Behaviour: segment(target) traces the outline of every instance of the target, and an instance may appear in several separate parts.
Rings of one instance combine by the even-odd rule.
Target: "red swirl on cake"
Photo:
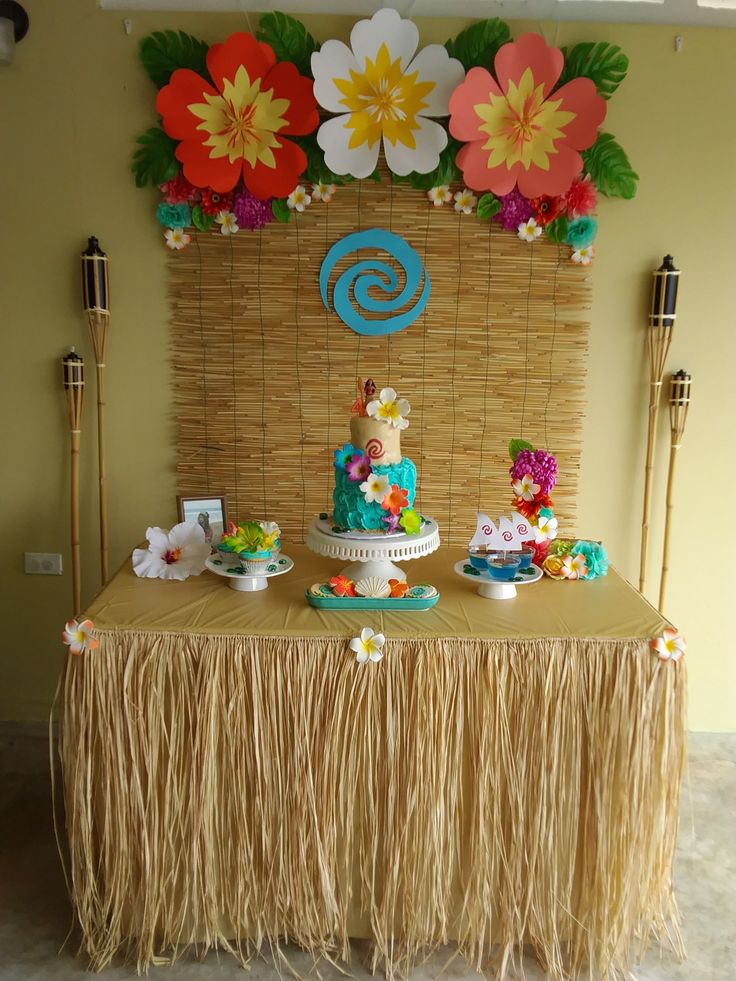
[[[384,454],[384,448],[383,444],[379,439],[371,438],[365,443],[365,452],[369,458],[373,460],[381,458]]]

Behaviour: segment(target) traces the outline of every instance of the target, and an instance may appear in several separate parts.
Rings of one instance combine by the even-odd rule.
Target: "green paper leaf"
[[[507,24],[498,18],[494,18],[475,23],[458,34],[455,39],[450,39],[445,43],[445,47],[451,57],[458,59],[463,65],[466,71],[473,67],[479,66],[492,70],[495,56],[500,47],[511,39],[511,31]]]
[[[522,439],[512,439],[509,444],[509,454],[512,461],[515,461],[519,453],[523,450],[534,450],[534,446],[530,443]]]
[[[206,213],[202,210],[201,205],[197,204],[192,209],[191,213],[194,226],[201,231],[207,231],[211,229],[215,222],[215,216]]]
[[[576,45],[570,49],[562,48],[565,61],[562,73],[558,83],[558,87],[577,77],[587,77],[593,81],[599,94],[606,99],[610,98],[621,82],[625,79],[629,64],[629,59],[618,46],[604,42],[584,42]]]
[[[401,180],[408,181],[413,188],[426,191],[441,185],[449,185],[460,180],[460,172],[455,163],[455,157],[461,146],[459,142],[449,136],[447,145],[440,155],[438,167],[433,171],[427,174],[412,172]]]
[[[567,233],[569,223],[567,218],[563,216],[559,216],[545,226],[545,232],[546,236],[549,240],[558,244],[564,243]]]
[[[136,140],[138,147],[133,156],[132,170],[135,175],[136,186],[143,187],[149,184],[156,186],[176,176],[179,171],[179,165],[175,157],[176,141],[171,138],[159,127],[152,127]]]
[[[594,145],[582,153],[584,172],[590,175],[593,182],[601,193],[610,197],[621,197],[629,200],[634,197],[637,189],[638,175],[632,168],[624,151],[611,134],[600,133]]]
[[[272,202],[272,212],[276,220],[283,223],[288,223],[290,220],[292,212],[288,207],[285,199],[279,198],[274,198]]]
[[[303,75],[312,78],[311,63],[311,54],[318,50],[319,46],[300,21],[281,12],[266,13],[261,17],[256,35],[257,39],[270,45],[279,61],[292,62]]]
[[[479,198],[476,210],[476,214],[479,219],[490,219],[501,210],[502,205],[499,199],[491,193],[486,193]]]
[[[139,57],[148,75],[159,89],[168,84],[172,73],[178,68],[187,68],[193,70],[207,81],[211,81],[206,64],[206,57],[209,45],[182,31],[169,30],[154,33],[142,39],[139,48]]]
[[[307,158],[307,165],[300,179],[318,183],[333,184],[341,186],[356,179],[349,175],[337,175],[328,168],[324,159],[324,152],[317,142],[317,137],[316,133],[306,136],[289,138],[304,151]]]

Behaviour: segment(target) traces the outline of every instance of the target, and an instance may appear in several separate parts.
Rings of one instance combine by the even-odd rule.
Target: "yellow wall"
[[[68,0],[63,4],[25,0],[32,24],[12,66],[0,68],[0,273],[2,309],[4,456],[2,469],[0,719],[41,719],[46,716],[64,654],[58,634],[70,611],[68,432],[58,359],[72,343],[93,363],[80,312],[77,257],[89,234],[97,234],[112,260],[112,321],[108,352],[109,417],[107,426],[112,568],[122,563],[149,523],[167,525],[175,520],[174,425],[170,400],[170,345],[166,298],[165,251],[153,213],[155,193],[136,190],[129,169],[134,137],[155,122],[154,90],[137,61],[137,41],[153,29],[182,28],[213,42],[247,24],[244,16],[133,14],[132,36],[125,36],[120,13],[98,11],[93,0]],[[734,228],[736,221],[735,30],[568,24],[540,26],[548,40],[562,45],[595,38],[619,43],[632,59],[629,78],[610,103],[606,128],[619,137],[642,179],[635,202],[604,202],[600,209],[580,506],[579,534],[603,538],[615,563],[632,581],[637,579],[647,393],[643,342],[652,270],[670,250],[683,271],[676,333],[669,365],[688,369],[694,377],[694,400],[680,461],[675,522],[676,541],[666,613],[688,637],[692,729],[736,730],[736,653],[729,627],[734,584],[729,543],[730,501],[736,482],[733,367],[736,362]],[[87,602],[98,588],[93,388],[88,391],[83,440],[83,594]],[[24,576],[23,551],[64,552],[63,578]],[[305,23],[319,38],[347,34],[351,19],[310,17]],[[423,40],[442,41],[464,26],[463,21],[419,21]],[[655,498],[661,516],[668,428],[663,413]],[[660,521],[652,540],[650,597],[655,597],[661,538]],[[701,545],[714,562],[708,572],[705,558],[691,575],[689,556]],[[685,36],[681,54],[674,53],[674,34]]]

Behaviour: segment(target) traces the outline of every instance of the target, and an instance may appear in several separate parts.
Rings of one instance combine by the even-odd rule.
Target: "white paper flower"
[[[451,58],[441,44],[428,45],[416,54],[420,37],[416,25],[391,8],[382,8],[369,19],[358,21],[351,30],[350,47],[337,40],[327,40],[311,58],[315,97],[322,107],[339,115],[320,125],[317,141],[325,153],[325,163],[334,173],[366,178],[374,171],[382,144],[389,170],[403,177],[413,171],[428,173],[438,167],[440,154],[447,144],[447,133],[443,127],[429,118],[449,115],[449,97],[466,74],[460,62]]]
[[[538,543],[548,540],[554,540],[557,536],[557,530],[558,522],[557,518],[553,517],[539,516],[538,523],[534,528],[535,540]]]
[[[62,637],[63,643],[70,648],[70,653],[74,655],[80,655],[86,650],[91,650],[96,649],[99,645],[99,640],[92,636],[94,628],[93,622],[89,619],[79,622],[75,619],[66,622]]]
[[[286,202],[289,209],[302,213],[311,203],[312,197],[306,193],[305,187],[301,184],[296,186],[292,192],[287,197]]]
[[[525,222],[520,223],[518,226],[518,237],[527,242],[534,242],[542,233],[542,226],[538,225],[534,218],[530,218]]]
[[[364,482],[359,485],[360,491],[364,493],[366,503],[381,503],[390,490],[390,484],[388,478],[385,474],[380,474],[372,473],[370,477]]]
[[[335,184],[327,184],[320,182],[315,184],[314,182],[311,197],[311,201],[321,201],[325,203],[329,203],[335,194],[337,189]]]
[[[441,206],[452,201],[453,196],[448,184],[444,184],[431,188],[427,193],[428,199],[432,202],[435,207]]]
[[[456,192],[454,196],[455,203],[454,208],[457,213],[470,214],[477,203],[477,198],[468,188],[464,188],[462,192]]]
[[[588,572],[585,557],[581,552],[573,556],[569,554],[564,556],[560,573],[564,578],[573,579],[582,579]]]
[[[368,403],[366,410],[368,416],[387,422],[395,428],[402,429],[408,428],[409,423],[405,417],[411,412],[410,403],[404,398],[398,399],[397,394],[393,388],[388,387],[381,390],[379,399],[375,399]]]
[[[168,532],[160,527],[147,528],[146,534],[149,544],[149,549],[134,549],[132,560],[135,573],[141,577],[183,580],[192,575],[197,575],[204,570],[206,560],[210,554],[210,545],[206,542],[203,528],[196,522],[183,522],[176,525]]]
[[[685,638],[672,628],[666,628],[662,636],[652,641],[651,646],[660,660],[671,660],[676,662],[685,655],[687,648]]]
[[[166,229],[164,233],[167,247],[174,250],[180,250],[186,247],[191,242],[191,237],[181,228],[175,228],[171,229]]]
[[[217,213],[215,220],[221,226],[220,230],[223,235],[228,235],[237,233],[239,230],[239,226],[237,223],[236,215],[232,212],[228,211],[221,211]]]
[[[360,636],[353,638],[350,642],[350,647],[352,651],[356,652],[356,660],[360,663],[364,663],[368,661],[378,661],[382,659],[383,655],[382,649],[385,642],[384,634],[376,633],[369,627],[364,627],[361,632]]]
[[[260,521],[259,524],[264,534],[264,540],[261,547],[264,551],[274,547],[281,534],[281,530],[277,523],[272,521]]]
[[[595,254],[594,246],[592,245],[575,250],[572,254],[572,261],[585,266],[590,265]]]
[[[531,475],[527,473],[522,479],[512,482],[512,488],[515,494],[524,500],[529,502],[533,501],[535,497],[541,490],[541,486],[535,483]]]

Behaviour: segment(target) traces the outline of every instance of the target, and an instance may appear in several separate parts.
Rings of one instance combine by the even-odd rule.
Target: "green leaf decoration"
[[[335,184],[339,186],[355,180],[351,175],[337,175],[328,168],[324,159],[324,152],[317,142],[317,137],[315,133],[307,136],[289,138],[305,152],[307,159],[307,166],[300,179],[317,183]]]
[[[171,138],[159,127],[152,127],[136,140],[138,147],[133,156],[132,170],[135,175],[136,186],[143,187],[149,184],[156,186],[176,176],[179,170],[179,165],[175,157],[176,141]]]
[[[279,61],[293,62],[301,74],[312,78],[311,63],[311,54],[320,48],[316,41],[307,31],[303,24],[294,18],[280,12],[266,13],[261,17],[256,35],[259,41],[265,42],[270,45]]]
[[[500,200],[491,193],[486,193],[479,198],[477,205],[476,214],[479,219],[490,219],[501,210],[502,205]]]
[[[288,207],[285,199],[279,198],[275,198],[272,202],[272,212],[276,220],[283,223],[288,223],[290,220],[292,212]]]
[[[507,24],[498,18],[494,18],[475,23],[463,31],[454,39],[450,39],[445,43],[445,47],[451,57],[458,59],[463,65],[466,71],[473,67],[479,66],[491,70],[495,56],[500,47],[511,39],[511,31]]]
[[[568,219],[563,216],[559,216],[551,222],[546,225],[545,230],[546,237],[553,242],[560,244],[564,243],[567,235],[568,225]]]
[[[159,89],[168,84],[172,73],[178,68],[187,68],[196,72],[208,81],[211,81],[206,64],[206,57],[209,45],[182,31],[170,30],[151,34],[140,41],[139,57],[148,75]]]
[[[523,450],[534,450],[534,446],[530,443],[522,439],[512,439],[509,444],[509,454],[512,461],[515,461],[519,453]]]
[[[630,199],[634,197],[637,191],[638,175],[632,168],[624,151],[611,134],[600,133],[594,145],[582,153],[584,172],[588,173],[599,191],[606,196]]]
[[[214,226],[215,220],[215,216],[204,212],[199,204],[197,204],[192,209],[191,213],[194,226],[201,231],[208,231]]]
[[[447,145],[440,155],[438,167],[433,171],[427,174],[413,172],[401,179],[409,182],[414,189],[427,191],[436,186],[452,184],[460,179],[460,172],[455,163],[455,157],[461,146],[459,142],[449,136]]]
[[[584,42],[576,45],[570,49],[561,48],[565,61],[562,74],[558,82],[560,86],[577,77],[587,77],[593,81],[599,94],[607,100],[612,95],[626,76],[629,64],[629,59],[618,46],[604,42]]]

